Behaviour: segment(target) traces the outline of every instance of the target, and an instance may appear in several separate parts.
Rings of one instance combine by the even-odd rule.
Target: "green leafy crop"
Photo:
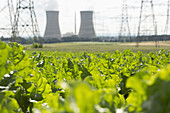
[[[134,76],[128,79],[127,84],[126,86],[134,89],[132,91],[127,99],[127,100],[129,107],[129,111],[141,112],[148,113],[152,112],[157,113],[169,113],[170,109],[170,97],[169,99],[170,92],[170,88],[169,90],[170,84],[170,66],[169,66],[155,74],[153,74],[150,72],[146,70],[142,70],[144,71],[138,73]]]
[[[122,52],[118,51],[103,53],[89,53],[85,52],[81,53],[48,52],[34,52],[32,53],[24,51],[22,45],[15,43],[11,43],[7,44],[0,41],[0,113],[31,113],[35,112],[50,113],[115,113],[119,110],[127,112],[154,113],[169,113],[170,109],[170,97],[169,99],[170,92],[169,88],[170,84],[170,66],[166,67],[170,62],[170,53],[163,50],[155,53],[144,54],[141,52],[134,53],[130,50],[126,50]]]

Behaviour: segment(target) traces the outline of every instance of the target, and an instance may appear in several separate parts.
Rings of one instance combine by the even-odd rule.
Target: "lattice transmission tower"
[[[13,30],[13,39],[11,40],[16,41],[16,38],[22,37],[33,38],[34,43],[35,42],[39,42],[40,33],[38,25],[37,19],[34,8],[34,0],[17,0],[16,7],[16,11],[14,19]]]
[[[165,26],[164,33],[166,35],[164,39],[165,41],[167,38],[167,36],[169,32],[169,21],[170,17],[169,19],[170,13],[170,0],[168,0],[167,3],[167,17]]]
[[[6,38],[10,38],[12,35],[12,27],[13,23],[14,13],[13,1],[11,0],[1,0],[0,3],[1,4],[0,7],[0,36]]]
[[[129,19],[128,15],[127,4],[127,0],[123,0],[122,7],[121,23],[119,38],[119,40],[125,42],[128,40],[131,40],[131,36],[129,24],[129,20],[127,19]]]
[[[141,0],[141,4],[140,13],[139,21],[137,39],[137,46],[136,44],[137,48],[139,44],[139,41],[143,40],[147,41],[151,40],[155,40],[156,47],[158,46],[157,37],[156,38],[157,32],[157,24],[155,19],[154,8],[153,10],[154,5],[153,4],[153,0]]]

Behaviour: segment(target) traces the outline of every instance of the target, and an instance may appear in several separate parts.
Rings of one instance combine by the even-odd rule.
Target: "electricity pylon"
[[[168,34],[169,28],[169,21],[170,17],[169,19],[170,9],[170,0],[168,0],[167,7],[167,17],[165,27],[164,34],[166,35],[164,39],[165,41],[166,39]]]
[[[16,39],[17,38],[22,37],[33,38],[34,42],[38,42],[40,35],[40,33],[38,25],[37,19],[34,8],[34,0],[17,0],[16,9],[15,18],[14,16],[13,32],[12,31],[13,35],[13,39],[11,40],[15,41]]]
[[[131,40],[131,36],[129,24],[128,17],[127,2],[127,0],[123,0],[122,7],[121,23],[119,38],[119,40],[125,42],[128,40]]]
[[[138,29],[137,44],[136,46],[138,47],[139,43],[139,41],[142,37],[146,37],[144,38],[149,37],[145,40],[151,40],[148,38],[154,38],[156,47],[158,46],[157,37],[156,38],[157,32],[157,25],[155,19],[154,11],[153,6],[154,8],[153,1],[151,0],[141,0],[141,6],[140,13],[139,22]]]
[[[0,4],[1,4],[2,7],[0,7],[0,20],[2,23],[0,25],[0,35],[3,37],[9,37],[7,38],[11,37],[12,33],[12,28],[14,15],[14,11],[13,2],[14,1],[10,0],[5,1],[7,0],[2,0]]]

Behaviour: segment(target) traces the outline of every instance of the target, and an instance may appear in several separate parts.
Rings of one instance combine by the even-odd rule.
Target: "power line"
[[[34,8],[34,0],[17,0],[16,9],[15,18],[14,16],[13,32],[13,39],[11,40],[15,41],[17,37],[25,37],[34,38],[34,42],[38,42],[39,39],[38,39],[40,35],[40,33],[38,25],[37,19]]]
[[[0,29],[1,35],[4,35],[6,37],[11,37],[12,35],[12,27],[14,14],[13,1],[11,0],[6,0],[8,1],[4,2],[4,6],[0,8],[0,13],[1,15],[0,16],[3,21],[3,24],[0,25]]]
[[[131,40],[131,36],[129,24],[128,17],[129,19],[128,15],[127,4],[127,0],[123,0],[122,7],[121,23],[119,38],[119,40],[125,42],[128,40]]]
[[[168,0],[167,7],[167,17],[165,27],[164,34],[167,35],[168,34],[169,26],[169,17],[170,11],[169,13],[170,9],[170,0]]]
[[[139,21],[138,30],[137,41],[137,45],[136,45],[138,48],[139,42],[142,39],[140,38],[145,38],[146,41],[151,40],[148,38],[154,38],[156,47],[158,46],[157,37],[156,38],[157,32],[157,24],[155,20],[155,16],[153,6],[154,8],[153,1],[151,0],[141,0],[141,5],[140,14]]]

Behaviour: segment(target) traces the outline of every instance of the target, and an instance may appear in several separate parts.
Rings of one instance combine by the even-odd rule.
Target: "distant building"
[[[93,11],[83,11],[79,12],[81,13],[81,23],[79,33],[79,37],[82,38],[96,38],[96,36],[93,23]]]
[[[44,35],[44,39],[46,40],[51,39],[61,39],[61,34],[59,24],[59,11],[46,11],[46,27]]]
[[[63,33],[63,37],[70,37],[76,35],[72,32],[68,32],[64,34]]]

